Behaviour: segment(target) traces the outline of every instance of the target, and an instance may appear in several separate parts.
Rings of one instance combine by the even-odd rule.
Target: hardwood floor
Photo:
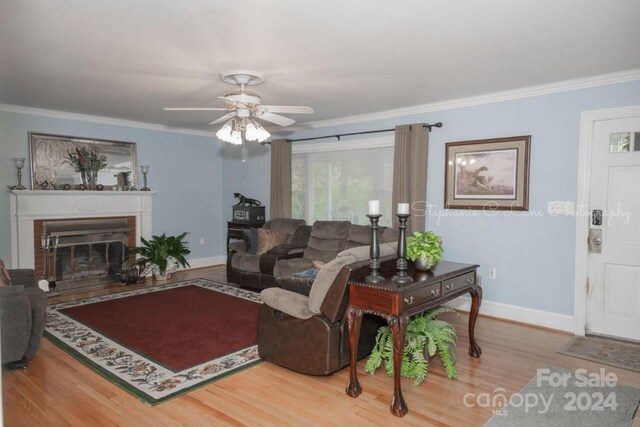
[[[410,410],[407,416],[399,419],[388,413],[393,380],[380,371],[372,376],[363,373],[364,360],[358,363],[359,376],[363,391],[359,398],[348,397],[344,391],[348,378],[348,367],[329,377],[312,377],[295,373],[266,362],[257,365],[154,407],[147,406],[131,395],[78,362],[46,339],[26,370],[3,372],[4,417],[6,426],[66,425],[93,426],[227,425],[231,426],[258,425],[313,425],[476,426],[483,425],[492,415],[491,408],[466,407],[463,400],[467,393],[490,393],[500,386],[508,394],[517,392],[535,376],[537,369],[552,365],[570,369],[585,368],[595,372],[602,367],[618,376],[619,383],[640,386],[640,374],[561,355],[556,352],[571,336],[567,334],[479,316],[475,335],[482,349],[482,358],[475,359],[468,356],[467,313],[446,317],[455,327],[459,337],[457,355],[458,380],[447,380],[440,361],[432,362],[426,382],[414,388],[411,380],[403,379],[403,393]],[[200,277],[226,282],[224,265],[174,274],[172,281]],[[127,287],[93,292],[92,295],[132,289]],[[57,297],[51,302],[60,302],[70,297]],[[636,416],[634,426],[640,426],[640,416]],[[151,282],[135,286],[153,286]]]

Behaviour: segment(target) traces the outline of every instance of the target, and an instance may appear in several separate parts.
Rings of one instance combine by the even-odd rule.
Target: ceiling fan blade
[[[163,110],[168,111],[226,111],[226,109],[224,108],[210,107],[163,107]]]
[[[226,114],[208,124],[211,125],[212,125],[220,123],[225,121],[235,116],[237,114],[234,112],[233,112]]]
[[[284,127],[295,123],[295,120],[276,114],[270,112],[266,112],[257,118],[277,124]]]
[[[267,105],[263,105],[262,108],[266,108],[268,112],[275,113],[301,114],[313,114],[314,110],[310,107],[304,106],[285,106]]]

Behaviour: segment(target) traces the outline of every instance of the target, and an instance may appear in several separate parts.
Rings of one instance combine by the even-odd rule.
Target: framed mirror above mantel
[[[37,133],[30,132],[31,186],[32,190],[115,190],[128,191],[137,189],[137,156],[136,143],[99,139]]]

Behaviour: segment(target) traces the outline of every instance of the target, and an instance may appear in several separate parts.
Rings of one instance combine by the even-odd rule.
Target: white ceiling
[[[217,97],[231,88],[218,79],[221,72],[236,68],[265,72],[265,84],[251,88],[262,95],[265,104],[310,105],[317,112],[311,116],[292,116],[300,122],[315,122],[625,70],[640,68],[640,1],[636,0],[321,0],[246,0],[226,1],[204,0],[122,0],[100,1],[74,0],[0,0],[0,103],[94,115],[207,131],[207,123],[222,114],[215,112],[163,112],[162,106],[223,106]]]

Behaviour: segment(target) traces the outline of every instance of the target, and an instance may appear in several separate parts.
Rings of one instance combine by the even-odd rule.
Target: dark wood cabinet
[[[249,223],[236,223],[228,220],[227,239],[227,252],[229,252],[229,245],[231,240],[243,240],[243,230],[253,228],[259,228],[263,226],[265,222]]]

